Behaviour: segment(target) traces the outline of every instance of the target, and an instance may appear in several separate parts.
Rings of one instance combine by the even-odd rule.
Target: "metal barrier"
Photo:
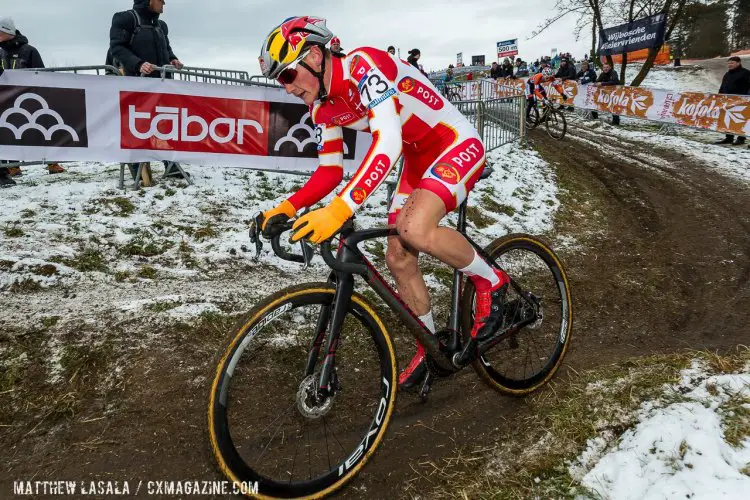
[[[239,78],[228,76],[222,76],[217,73],[206,73],[192,70],[195,68],[185,69],[179,69],[170,65],[166,65],[162,67],[154,66],[154,70],[160,73],[162,79],[166,79],[168,74],[173,75],[177,80],[197,82],[217,84],[228,84],[265,87],[280,88],[281,86],[277,83],[268,83],[258,80],[265,77],[252,76],[250,78],[246,72],[234,72],[243,77]],[[231,72],[233,70],[213,70],[218,72],[225,71]]]
[[[443,90],[452,103],[472,124],[477,130],[482,138],[486,151],[491,151],[506,144],[523,139],[525,135],[525,109],[526,101],[524,92],[518,88],[501,85],[491,80],[479,80],[481,81],[466,82],[459,85],[446,85]]]
[[[241,82],[246,82],[250,80],[250,74],[246,71],[221,69],[194,67],[188,67],[186,66],[181,69],[186,72],[175,73],[175,78],[179,80],[200,82],[205,83],[222,83],[237,85],[245,85]]]
[[[106,74],[121,75],[119,68],[109,65],[96,65],[94,66],[79,66],[61,67],[39,68],[31,68],[19,69],[19,71],[48,72],[71,72],[76,74],[90,71],[94,71],[96,75],[101,75],[100,70]]]

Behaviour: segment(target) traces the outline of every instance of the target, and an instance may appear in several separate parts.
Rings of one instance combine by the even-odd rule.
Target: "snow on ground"
[[[730,444],[726,439],[727,419],[736,417],[738,412],[750,410],[750,365],[738,374],[708,375],[704,365],[695,361],[692,368],[683,370],[678,384],[665,387],[661,400],[645,402],[638,411],[638,424],[626,432],[615,442],[608,436],[600,436],[589,441],[589,446],[569,468],[572,477],[577,480],[597,498],[616,500],[677,498],[706,499],[722,498],[745,499],[750,489],[750,438],[745,438],[739,443]]]
[[[572,118],[573,123],[591,130],[597,130],[608,134],[608,141],[600,143],[589,141],[585,141],[605,152],[609,151],[608,146],[619,138],[673,150],[686,155],[709,167],[714,169],[727,176],[746,182],[750,182],[750,149],[746,146],[728,146],[713,144],[724,138],[723,134],[677,126],[674,130],[676,135],[670,135],[660,134],[658,127],[654,124],[640,120],[623,118],[619,127],[611,126],[600,121],[584,121],[577,118]],[[633,156],[648,156],[650,162],[654,160],[653,156],[649,156],[647,148],[642,151],[633,151]],[[570,137],[576,140],[586,140],[575,135],[573,130]]]
[[[712,93],[717,92],[720,86],[722,75],[704,68],[699,65],[691,65],[676,68],[669,66],[658,66],[651,69],[643,82],[641,86],[649,88],[679,91],[708,92]],[[626,70],[626,83],[631,83],[640,70],[643,64],[630,64]],[[619,73],[619,65],[614,67]]]
[[[328,273],[319,255],[309,269],[275,258],[267,241],[259,260],[254,261],[254,249],[248,238],[248,226],[254,214],[273,206],[304,183],[305,177],[238,169],[186,166],[196,182],[192,187],[171,179],[140,191],[121,191],[115,187],[119,166],[94,163],[67,164],[67,173],[52,176],[39,166],[26,167],[17,187],[1,190],[3,210],[0,214],[0,296],[5,306],[0,322],[0,330],[51,327],[67,331],[79,324],[119,323],[137,319],[140,330],[157,332],[155,325],[187,320],[208,312],[237,313],[248,309],[257,300],[277,290],[299,282],[324,280]],[[541,233],[551,231],[553,216],[559,204],[554,176],[548,165],[533,151],[507,146],[490,154],[496,170],[490,178],[479,183],[471,204],[477,206],[482,229],[470,231],[483,244],[507,232]],[[358,227],[381,226],[386,219],[386,191],[384,187],[373,195],[356,219]],[[161,165],[153,164],[154,174],[161,175]]]

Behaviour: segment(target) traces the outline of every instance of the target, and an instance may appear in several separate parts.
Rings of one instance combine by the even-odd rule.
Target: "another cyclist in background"
[[[543,68],[541,72],[534,75],[528,78],[526,86],[526,93],[527,103],[526,110],[527,120],[530,116],[532,107],[536,106],[537,98],[543,101],[547,100],[547,94],[545,89],[542,84],[547,82],[551,82],[555,80],[554,72],[552,68],[548,65]],[[555,83],[553,86],[558,93],[563,97],[563,100],[567,100],[568,96],[560,84]]]
[[[374,141],[361,165],[351,180],[326,207],[312,211],[298,219],[294,225],[293,241],[305,238],[317,244],[333,236],[383,182],[403,153],[405,164],[389,208],[388,223],[397,229],[399,235],[388,238],[386,263],[395,279],[400,296],[430,331],[435,332],[429,293],[418,264],[419,253],[424,252],[459,270],[471,278],[477,288],[475,322],[471,334],[476,340],[492,336],[502,322],[503,300],[509,279],[506,273],[486,263],[463,236],[454,229],[439,226],[440,220],[465,200],[485,168],[485,152],[480,136],[468,120],[440,94],[417,68],[384,51],[368,47],[357,48],[344,57],[337,57],[324,47],[333,37],[322,18],[297,17],[288,19],[272,30],[263,43],[259,60],[264,76],[278,80],[286,89],[309,105],[317,139],[320,165],[304,186],[277,207],[264,213],[262,227],[266,233],[273,224],[286,222],[304,208],[314,205],[335,189],[343,178],[343,127],[371,133]],[[416,387],[427,373],[424,348],[418,344],[416,354],[399,378],[400,388]]]

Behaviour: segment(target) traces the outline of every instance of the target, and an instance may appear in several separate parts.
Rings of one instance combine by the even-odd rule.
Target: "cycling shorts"
[[[393,225],[410,194],[416,189],[425,189],[439,196],[443,202],[447,213],[452,211],[465,200],[479,178],[485,166],[486,158],[485,149],[477,132],[467,120],[456,128],[442,123],[434,127],[430,134],[415,144],[403,143],[404,165],[389,206],[388,223]]]

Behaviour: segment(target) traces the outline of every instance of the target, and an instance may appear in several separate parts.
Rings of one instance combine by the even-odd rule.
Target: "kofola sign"
[[[652,16],[614,27],[600,30],[599,55],[609,55],[629,52],[661,46],[664,42],[666,23],[666,17],[663,13]]]

